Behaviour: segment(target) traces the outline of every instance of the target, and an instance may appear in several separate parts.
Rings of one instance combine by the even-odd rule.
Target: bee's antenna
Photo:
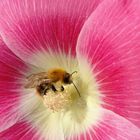
[[[70,74],[71,76],[75,73],[77,73],[77,71],[75,71]]]
[[[79,95],[79,97],[81,97],[80,93],[78,89],[72,80],[72,83],[74,86],[76,90]],[[70,74],[71,76],[75,73],[77,73],[77,71],[75,71]]]
[[[76,90],[79,95],[79,97],[81,97],[80,93],[78,89],[72,80],[72,83],[74,86]]]

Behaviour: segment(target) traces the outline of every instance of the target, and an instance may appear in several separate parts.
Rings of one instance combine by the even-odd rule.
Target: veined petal
[[[90,14],[97,6],[101,0],[86,0],[88,1],[82,0],[55,0],[49,1],[51,0],[29,0],[31,1],[25,0],[22,1],[18,0],[6,0],[0,2],[0,33],[4,41],[9,48],[17,55],[24,60],[31,63],[36,63],[29,58],[38,52],[45,50],[47,51],[51,49],[55,52],[61,51],[67,53],[71,52],[72,55],[75,55],[75,46],[77,39],[77,37],[84,22]]]
[[[138,127],[137,127],[132,123],[123,117],[113,112],[106,109],[102,109],[101,112],[102,112],[102,116],[98,122],[96,126],[92,126],[89,128],[88,128],[86,132],[80,135],[75,137],[71,137],[71,139],[69,140],[139,140],[140,130]]]
[[[107,140],[114,140],[112,139],[117,140],[139,140],[140,133],[140,129],[137,127],[132,123],[123,117],[111,111],[104,109],[103,111],[102,109],[103,116],[101,117],[103,117],[101,121],[100,121],[98,126],[96,127],[95,132],[95,136],[100,139]]]
[[[0,138],[4,140],[8,139],[11,140],[17,140],[21,139],[19,140],[33,139],[40,140],[44,140],[39,134],[37,130],[35,128],[34,129],[32,125],[24,121],[25,122],[19,122],[14,125],[8,129],[0,133]]]
[[[21,95],[25,95],[24,94],[22,91],[23,87],[23,83],[26,77],[25,78],[25,74],[27,74],[27,72],[30,72],[29,69],[34,67],[26,64],[9,50],[2,40],[0,38],[0,50],[1,48],[0,55],[0,125],[0,131],[2,131],[10,127],[20,119],[21,119],[21,112],[20,107],[19,109]]]
[[[1,49],[0,54],[0,59],[1,63],[5,64],[6,65],[12,69],[14,70],[18,70],[20,74],[24,74],[25,72],[26,70],[27,72],[27,67],[24,61],[23,61],[17,56],[13,53],[12,52],[6,45],[3,41],[0,35],[0,51]]]
[[[140,81],[140,20],[140,1],[138,0],[127,1],[105,0],[105,1],[98,6],[98,7],[88,19],[83,27],[79,37],[77,49],[78,58],[80,64],[84,57],[91,65],[93,74],[96,76],[96,82],[97,80],[99,90],[102,96],[102,105],[103,107],[113,111],[118,114],[126,118],[135,124],[135,125],[140,126]]]

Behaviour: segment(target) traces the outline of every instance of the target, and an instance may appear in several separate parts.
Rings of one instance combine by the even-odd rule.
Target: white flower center
[[[75,59],[70,56],[72,55],[68,55],[49,52],[50,53],[40,53],[33,57],[34,62],[35,62],[41,70],[31,70],[31,72],[35,73],[46,70],[46,71],[51,68],[58,67],[65,69],[67,72],[72,73],[74,70],[79,72],[73,76],[73,81],[76,85],[70,84],[64,85],[64,91],[57,91],[55,94],[53,91],[49,90],[45,96],[44,94],[43,99],[38,97],[36,93],[35,95],[35,90],[26,90],[24,96],[21,100],[22,112],[27,115],[26,119],[31,122],[34,126],[38,128],[43,137],[50,140],[62,139],[73,137],[79,135],[87,130],[94,125],[96,125],[101,116],[100,107],[101,102],[99,95],[97,84],[95,80],[89,64],[85,60],[81,58],[80,63]],[[80,94],[80,97],[75,87],[76,86]]]

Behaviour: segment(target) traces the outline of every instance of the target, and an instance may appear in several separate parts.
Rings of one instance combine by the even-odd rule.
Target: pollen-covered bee
[[[75,71],[72,73],[71,74],[62,69],[58,68],[55,69],[51,69],[46,72],[36,73],[38,74],[32,74],[27,77],[28,82],[27,83],[25,86],[25,88],[36,88],[37,92],[41,95],[45,95],[47,92],[47,90],[53,90],[51,91],[56,92],[57,90],[55,86],[56,83],[59,82],[61,83],[61,91],[64,91],[65,90],[63,85],[69,84],[73,84],[77,91],[80,97],[80,94],[72,79],[72,75],[78,71]]]

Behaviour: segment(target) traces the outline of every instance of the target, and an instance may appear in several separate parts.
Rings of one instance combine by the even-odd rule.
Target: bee
[[[80,93],[73,81],[72,79],[72,75],[75,73],[77,73],[77,71],[75,71],[72,73],[71,74],[64,70],[59,68],[54,68],[56,69],[51,69],[46,72],[42,72],[34,74],[29,75],[27,78],[28,82],[26,83],[25,88],[36,88],[37,92],[41,95],[45,95],[46,94],[48,90],[53,90],[51,91],[56,92],[58,91],[55,86],[56,83],[59,82],[61,83],[61,91],[64,91],[65,90],[63,85],[73,84],[76,90],[80,97]]]

